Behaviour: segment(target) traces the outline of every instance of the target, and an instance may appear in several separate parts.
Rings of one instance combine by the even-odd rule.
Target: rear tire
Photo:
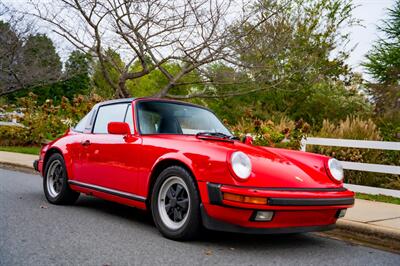
[[[78,192],[72,190],[69,186],[68,181],[68,177],[63,157],[60,154],[56,153],[51,155],[47,163],[46,163],[43,181],[43,187],[45,196],[48,201],[53,204],[60,205],[64,205],[71,204],[75,203],[79,196]]]
[[[179,166],[171,166],[162,171],[158,177],[153,188],[151,198],[151,208],[153,219],[160,233],[167,238],[174,240],[186,240],[193,239],[198,233],[201,227],[200,203],[200,199],[194,179],[187,170]]]

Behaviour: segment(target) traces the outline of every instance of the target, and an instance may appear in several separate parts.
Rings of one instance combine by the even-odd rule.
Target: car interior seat
[[[181,127],[178,121],[175,117],[169,116],[167,117],[163,117],[160,122],[158,130],[159,133],[170,134],[183,134]]]

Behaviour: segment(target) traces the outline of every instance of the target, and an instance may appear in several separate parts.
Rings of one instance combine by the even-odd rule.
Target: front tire
[[[50,203],[58,205],[62,205],[73,204],[77,200],[79,196],[78,192],[72,190],[69,186],[68,181],[68,177],[63,157],[60,154],[56,153],[51,155],[45,167],[45,174],[43,180],[43,185],[44,193],[46,198]]]
[[[151,203],[151,207],[153,219],[158,229],[162,235],[170,239],[177,240],[188,240],[194,238],[197,234],[201,227],[200,204],[200,200],[195,182],[190,173],[184,168],[177,166],[171,166],[162,171],[158,177],[152,190]]]

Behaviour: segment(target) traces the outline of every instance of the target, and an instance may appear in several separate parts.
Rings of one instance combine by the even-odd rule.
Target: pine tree
[[[388,18],[384,20],[382,26],[378,27],[379,31],[385,36],[378,40],[366,57],[366,61],[363,65],[371,76],[380,83],[387,84],[398,84],[400,80],[400,0],[397,0],[393,8],[388,8]]]
[[[366,57],[366,61],[363,65],[375,80],[366,85],[375,104],[376,120],[380,128],[381,133],[385,140],[396,140],[400,139],[400,0],[396,0],[394,6],[388,9],[388,18],[382,21],[382,26],[378,27],[379,31],[383,34],[382,38],[377,41]]]

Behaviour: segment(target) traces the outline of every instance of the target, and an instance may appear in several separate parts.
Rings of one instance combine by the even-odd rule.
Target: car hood
[[[249,179],[243,182],[237,181],[236,185],[255,187],[269,187],[292,188],[335,188],[343,186],[334,182],[327,174],[325,167],[325,163],[329,158],[321,155],[305,152],[273,148],[244,144],[238,141],[230,142],[221,142],[207,141],[212,145],[216,145],[228,148],[228,155],[235,151],[241,151],[247,154],[250,158],[252,165],[252,174]]]

